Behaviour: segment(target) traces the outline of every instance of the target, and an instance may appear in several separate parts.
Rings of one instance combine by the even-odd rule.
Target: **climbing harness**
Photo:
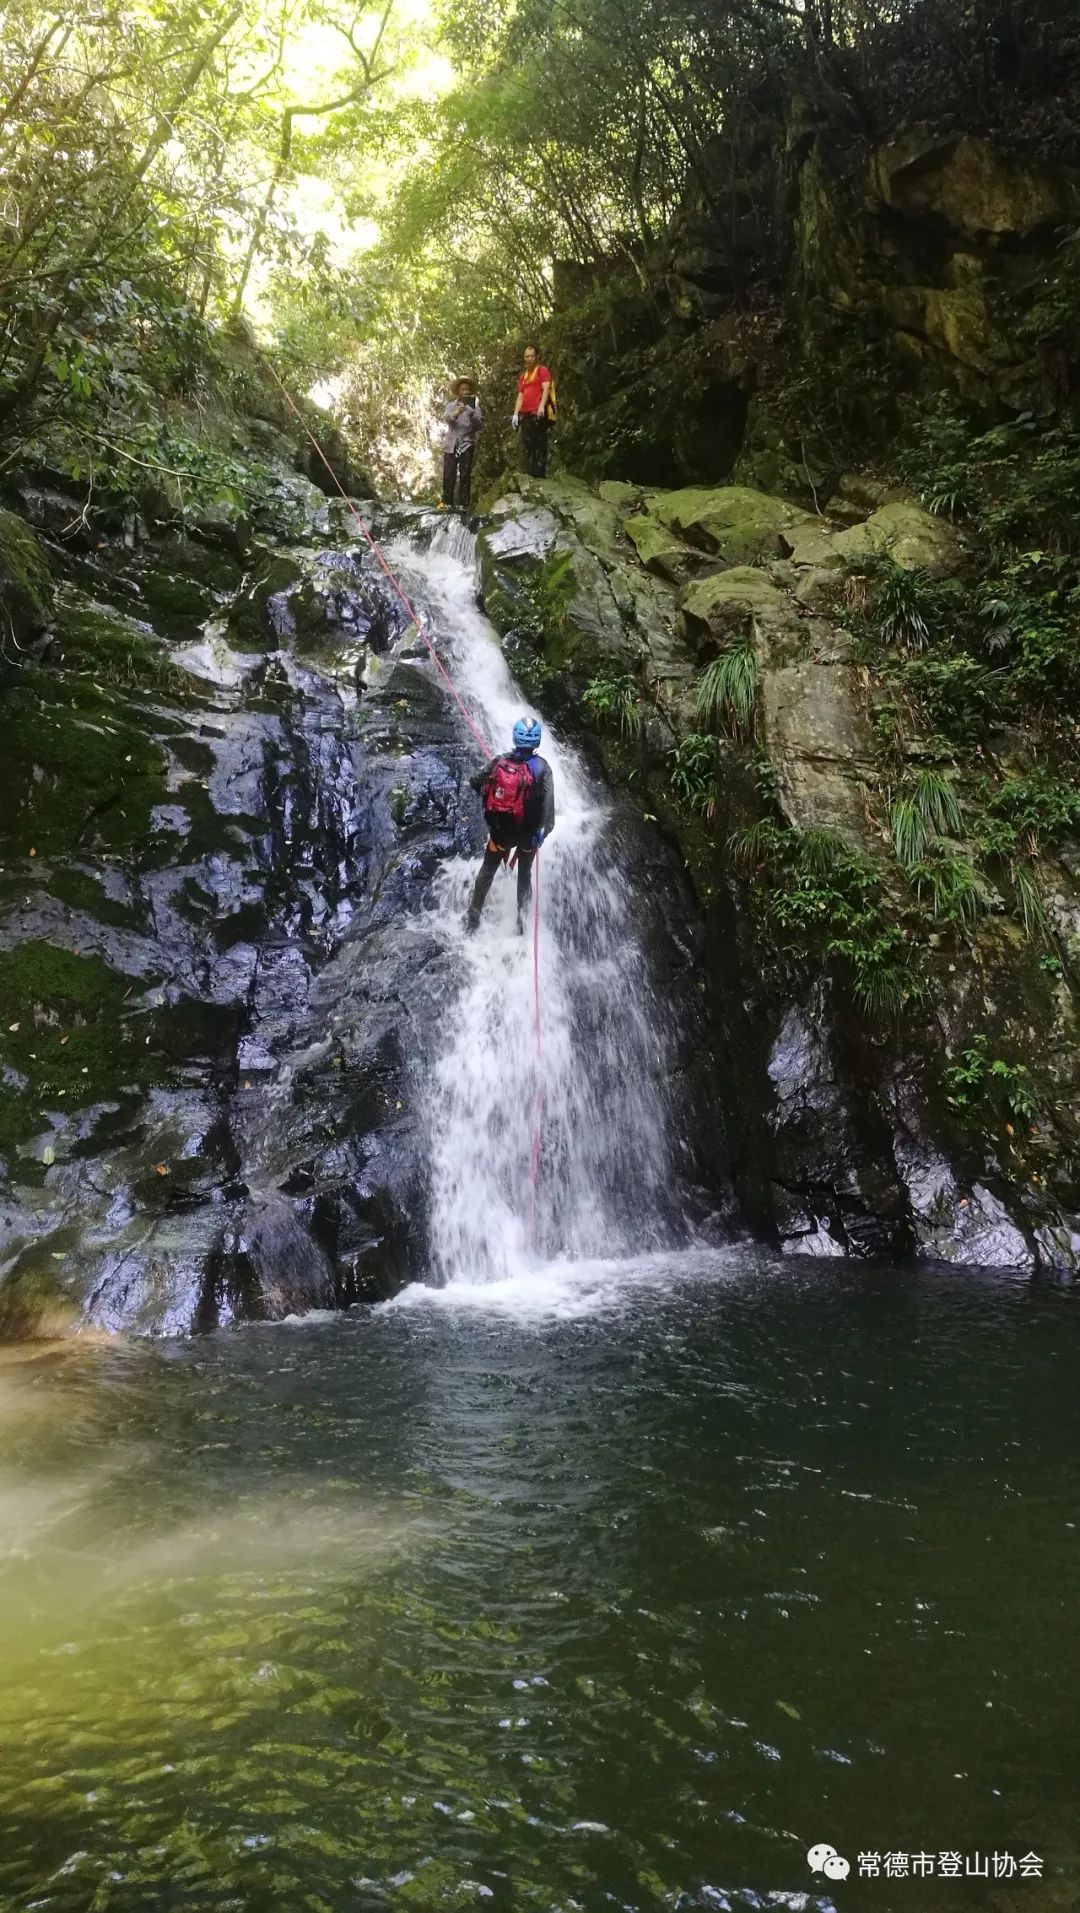
[[[452,695],[486,761],[494,754],[469,712],[423,623],[369,528],[348,494],[273,364],[260,354],[291,412],[298,422],[356,523],[396,596],[403,605]],[[534,1130],[531,1155],[528,1236],[531,1243],[534,1235],[536,1200],[541,1155],[544,1100],[543,1068],[539,984],[540,868],[540,852],[538,847],[534,858],[533,932],[534,1023],[537,1059],[537,1085],[534,1109]]]

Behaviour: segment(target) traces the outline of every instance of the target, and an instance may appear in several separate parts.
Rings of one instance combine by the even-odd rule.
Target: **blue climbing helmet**
[[[542,734],[540,722],[533,718],[518,718],[513,727],[513,746],[515,751],[535,751],[539,746]]]

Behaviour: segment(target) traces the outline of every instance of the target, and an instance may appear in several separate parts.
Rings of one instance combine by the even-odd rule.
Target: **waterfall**
[[[544,720],[543,752],[555,774],[556,827],[538,860],[540,899],[539,984],[542,1059],[538,1056],[535,1027],[533,935],[517,935],[514,878],[497,874],[478,933],[466,938],[463,920],[478,861],[451,860],[441,870],[436,901],[441,934],[457,945],[463,981],[425,1075],[431,1171],[431,1249],[434,1275],[441,1284],[490,1282],[515,1276],[545,1260],[636,1256],[671,1240],[672,1118],[666,1086],[673,1034],[668,1011],[652,987],[638,932],[643,907],[620,855],[617,807],[606,790]],[[426,552],[401,539],[391,555],[479,727],[495,749],[508,749],[513,720],[534,708],[515,685],[495,633],[477,606],[472,537],[460,525],[441,527]],[[538,1088],[542,1080],[542,1153],[535,1191],[530,1187]]]

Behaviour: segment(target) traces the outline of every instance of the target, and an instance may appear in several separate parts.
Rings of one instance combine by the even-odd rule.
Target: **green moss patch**
[[[160,1035],[154,1014],[136,1011],[131,999],[142,997],[143,983],[114,971],[96,955],[80,956],[35,939],[0,955],[0,1059],[9,1079],[0,1085],[0,1148],[6,1151],[41,1127],[43,1109],[73,1109],[113,1097],[123,1084],[150,1082],[161,1069]]]
[[[55,853],[68,854],[98,846],[120,848],[148,840],[153,807],[167,799],[165,753],[113,688],[98,678],[59,678],[49,668],[24,665],[3,703],[4,752],[0,761],[0,860]]]
[[[49,891],[71,909],[86,913],[99,922],[126,928],[141,928],[140,914],[133,906],[108,896],[101,883],[91,869],[68,864],[60,864],[49,870]]]
[[[278,640],[270,622],[268,607],[271,598],[299,584],[305,576],[302,566],[290,558],[277,555],[267,561],[262,569],[250,578],[234,603],[230,617],[229,641],[237,649],[247,651],[263,651],[277,648]]]
[[[12,512],[0,509],[0,596],[3,600],[7,620],[16,637],[21,639],[38,635],[47,625],[52,601],[53,583],[43,551],[33,531]]]
[[[193,701],[194,687],[190,678],[171,664],[166,648],[133,621],[104,606],[71,597],[61,607],[56,636],[49,661],[92,673],[98,683],[177,697],[183,701]]]

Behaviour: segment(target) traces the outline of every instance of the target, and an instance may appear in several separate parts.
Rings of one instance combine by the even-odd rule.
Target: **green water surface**
[[[1072,1907],[1079,1903],[1077,1638],[1080,1301],[1075,1290],[960,1274],[771,1264],[743,1252],[609,1282],[578,1311],[571,1276],[553,1303],[494,1310],[425,1305],[171,1345],[10,1350],[0,1364],[0,1905],[52,1909],[571,1909]],[[951,1850],[1042,1855],[1041,1880],[859,1879],[857,1854]],[[853,1861],[847,1883],[814,1882],[805,1849],[826,1840]]]

